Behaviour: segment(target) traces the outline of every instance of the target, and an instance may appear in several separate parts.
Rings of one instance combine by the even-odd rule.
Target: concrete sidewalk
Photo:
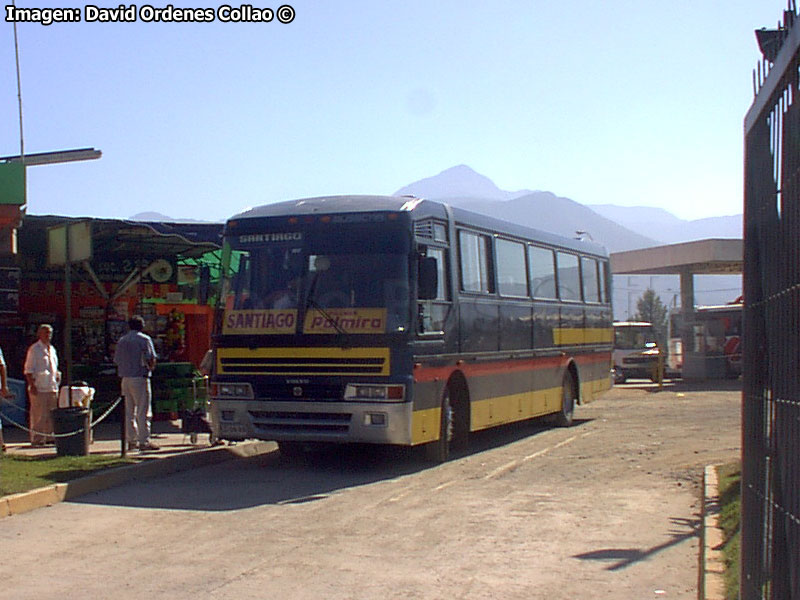
[[[141,453],[136,450],[127,452],[128,457],[161,457],[210,447],[209,434],[198,434],[196,444],[192,444],[189,434],[182,434],[181,429],[181,420],[173,421],[156,421],[152,423],[152,442],[160,447],[160,450]],[[93,433],[93,439],[88,452],[92,455],[120,455],[122,446],[120,441],[121,437],[120,423],[107,420],[95,426]],[[29,456],[56,456],[55,444],[41,447],[33,447],[28,441],[28,433],[4,423],[3,430],[7,452],[11,454]]]
[[[218,463],[237,458],[252,456],[273,451],[278,447],[274,442],[250,441],[231,445],[223,443],[211,446],[208,433],[199,435],[196,444],[192,444],[189,435],[181,432],[181,421],[154,421],[152,440],[160,450],[142,452],[129,450],[125,455],[136,462],[130,465],[102,470],[84,477],[16,494],[0,497],[0,518],[26,512],[132,481],[161,476],[180,471]],[[104,422],[95,427],[93,441],[89,447],[89,455],[120,456],[122,446],[120,440],[120,424]],[[27,440],[27,433],[4,425],[3,430],[7,453],[12,455],[48,458],[57,456],[55,445],[34,448]]]

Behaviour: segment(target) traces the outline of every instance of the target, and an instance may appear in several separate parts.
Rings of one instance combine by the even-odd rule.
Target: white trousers
[[[128,443],[137,443],[141,446],[149,443],[150,438],[152,413],[151,408],[151,383],[149,377],[122,377],[121,382],[121,392],[125,400],[126,428],[126,438]]]

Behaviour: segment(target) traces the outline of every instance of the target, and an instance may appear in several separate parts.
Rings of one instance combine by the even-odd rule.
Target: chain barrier
[[[33,430],[17,422],[9,417],[4,415],[1,419],[28,433],[56,438],[63,438],[72,436],[85,432],[85,426],[72,432],[59,434],[51,433],[46,433]],[[123,396],[119,396],[104,413],[93,422],[90,423],[90,429],[92,429],[106,418],[119,404],[123,400]],[[11,403],[9,399],[14,397],[13,395],[8,398],[0,398],[0,402]],[[21,408],[15,405],[17,408]]]

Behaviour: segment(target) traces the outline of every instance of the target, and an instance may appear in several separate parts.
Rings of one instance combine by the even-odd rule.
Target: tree
[[[653,289],[648,288],[642,295],[637,302],[637,313],[635,317],[636,320],[650,322],[653,326],[654,331],[660,347],[666,349],[667,326],[668,312],[667,308]]]

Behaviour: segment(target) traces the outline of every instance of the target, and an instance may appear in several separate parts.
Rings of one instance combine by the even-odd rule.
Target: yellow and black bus
[[[223,283],[214,340],[215,356],[211,398],[212,422],[219,439],[236,440],[251,438],[277,441],[282,453],[292,454],[324,443],[425,444],[432,460],[445,461],[452,447],[466,443],[469,432],[549,414],[561,426],[571,425],[575,404],[587,402],[609,387],[613,337],[609,263],[605,248],[592,242],[557,236],[432,201],[408,197],[338,196],[296,200],[257,207],[229,219],[224,230]]]

